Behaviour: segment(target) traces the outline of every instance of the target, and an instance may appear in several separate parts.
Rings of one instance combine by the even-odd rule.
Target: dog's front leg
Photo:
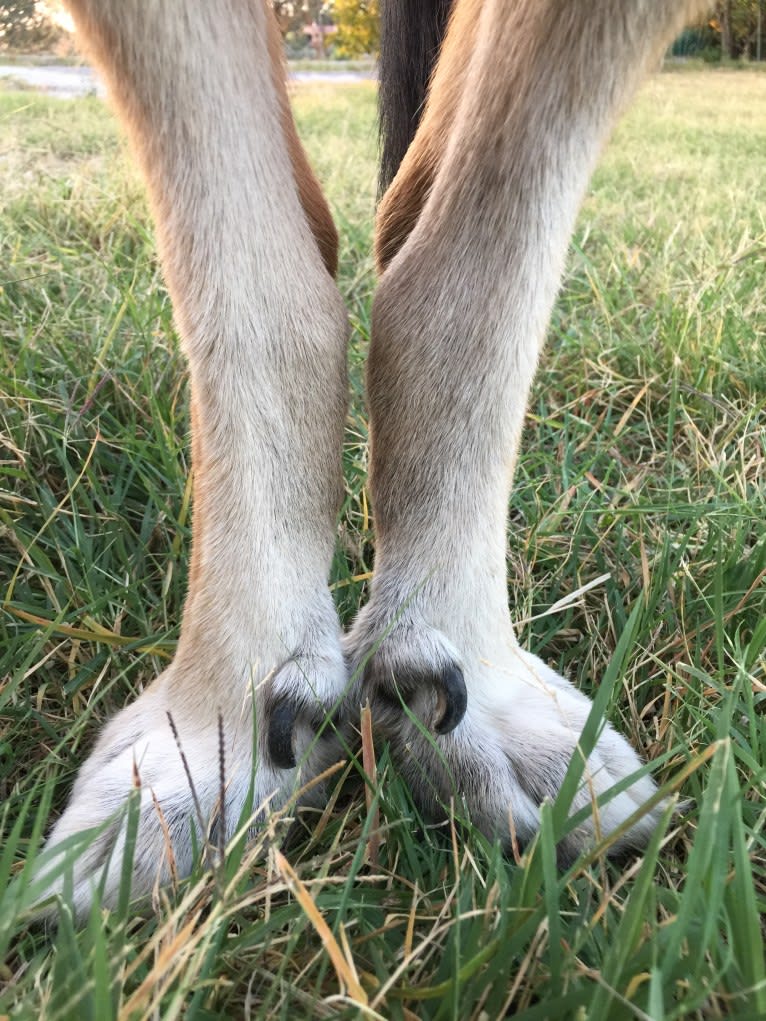
[[[373,510],[377,536],[376,568],[370,603],[360,615],[348,642],[362,697],[370,697],[379,728],[392,742],[395,757],[426,812],[440,814],[452,795],[464,796],[475,821],[489,834],[527,839],[536,831],[541,801],[556,794],[578,743],[591,703],[568,682],[516,643],[507,602],[505,542],[508,499],[527,399],[580,200],[599,150],[616,113],[684,17],[683,5],[647,0],[600,0],[587,4],[549,0],[457,0],[419,131],[380,209],[377,251],[385,269],[375,301],[368,382],[371,417]],[[574,803],[581,808],[641,767],[629,744],[607,725],[585,767],[585,779]],[[560,853],[573,855],[598,832],[617,829],[655,790],[646,776],[610,799],[568,838]],[[624,836],[619,845],[643,843],[657,819],[655,810]],[[404,700],[430,733],[423,734],[402,707]],[[460,42],[474,46],[468,59]]]
[[[313,744],[302,778],[321,765],[323,741],[314,742],[314,731],[344,690],[345,676],[336,616],[327,585],[341,491],[340,455],[346,399],[346,316],[333,279],[335,235],[329,212],[307,167],[288,112],[271,13],[264,3],[241,0],[71,0],[78,29],[106,77],[115,105],[130,134],[148,185],[167,282],[191,376],[194,494],[192,566],[178,649],[172,664],[141,696],[107,725],[76,781],[68,806],[54,828],[48,845],[53,848],[74,832],[101,825],[123,805],[137,777],[141,787],[141,809],[132,892],[143,895],[169,874],[171,856],[180,875],[191,867],[194,828],[221,821],[218,716],[225,736],[227,830],[235,826],[254,775],[254,805],[283,801],[299,777],[295,764]],[[105,882],[105,903],[114,903],[121,874],[125,816],[106,829],[74,866],[74,895],[78,912],[88,909],[94,883]],[[171,721],[183,751],[202,814],[199,821]]]

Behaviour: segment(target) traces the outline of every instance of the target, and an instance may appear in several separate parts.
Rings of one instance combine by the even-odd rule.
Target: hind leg
[[[150,688],[109,723],[77,778],[68,806],[51,833],[49,846],[56,846],[73,833],[105,823],[126,799],[135,781],[141,788],[141,808],[132,893],[144,894],[170,874],[165,823],[179,873],[190,869],[196,819],[189,785],[169,720],[171,715],[197,791],[205,829],[220,821],[218,715],[222,715],[225,739],[227,829],[234,827],[254,776],[254,805],[278,803],[327,759],[326,743],[314,742],[315,730],[343,692],[346,679],[338,623],[327,585],[341,491],[340,455],[346,400],[346,316],[330,272],[334,262],[334,227],[294,135],[270,33],[271,14],[261,1],[73,0],[71,7],[80,31],[102,69],[143,168],[156,220],[162,259],[191,376],[194,490],[193,554],[189,588],[176,658]],[[87,911],[94,882],[105,880],[105,903],[113,904],[119,883],[125,823],[117,820],[91,846],[75,867],[74,888],[77,911]]]
[[[511,10],[500,0],[485,0],[478,18],[470,62],[458,61],[449,34],[462,34],[464,15],[475,0],[459,0],[432,87],[460,78],[464,84],[460,97],[432,96],[415,140],[383,204],[378,250],[385,268],[375,301],[368,381],[372,442],[371,484],[377,540],[376,568],[370,602],[359,616],[348,643],[352,663],[360,675],[360,696],[370,698],[377,721],[423,808],[437,815],[453,793],[464,796],[475,820],[486,831],[510,840],[509,812],[521,839],[535,832],[541,800],[557,793],[591,707],[588,699],[516,643],[507,604],[505,534],[508,499],[527,398],[581,196],[604,136],[644,69],[683,20],[682,4],[604,0],[589,4],[520,0]],[[641,767],[627,742],[607,725],[588,763],[576,806],[583,806]],[[572,835],[565,853],[574,854],[600,828],[607,833],[622,823],[655,788],[644,778],[600,807],[600,821],[594,818]],[[642,844],[657,818],[649,814],[621,842]],[[402,697],[433,734],[426,739],[402,710]],[[399,220],[396,202],[413,191],[423,197],[420,209],[405,205]],[[427,155],[428,188],[421,188],[419,153]]]

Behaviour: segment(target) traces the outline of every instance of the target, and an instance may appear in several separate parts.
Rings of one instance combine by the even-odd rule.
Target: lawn
[[[423,826],[381,747],[372,804],[361,794],[331,803],[306,838],[282,849],[299,880],[288,881],[269,833],[237,842],[215,874],[201,871],[138,918],[124,902],[110,917],[95,912],[81,931],[64,909],[57,931],[29,923],[29,866],[102,722],[150,682],[172,655],[185,590],[190,512],[187,388],[142,190],[109,111],[97,99],[55,101],[26,92],[0,91],[0,946],[0,1018],[209,1018],[584,1019],[764,1018],[766,1012],[763,940],[766,903],[766,233],[766,76],[741,70],[658,74],[647,83],[605,151],[582,211],[527,420],[508,530],[509,594],[521,641],[606,704],[608,716],[654,766],[657,781],[689,801],[685,815],[669,819],[643,857],[618,866],[591,854],[563,873],[555,868],[554,840],[564,820],[556,806],[544,810],[541,838],[515,863],[463,824],[439,831]],[[331,581],[345,623],[363,602],[374,549],[366,496],[363,368],[374,279],[369,252],[375,188],[374,85],[295,87],[298,124],[332,204],[342,236],[340,285],[352,317],[351,390],[345,450],[346,493]],[[368,844],[377,809],[383,833],[377,861]]]

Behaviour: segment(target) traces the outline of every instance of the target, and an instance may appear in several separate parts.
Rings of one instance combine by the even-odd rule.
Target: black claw
[[[278,767],[284,769],[291,769],[295,767],[296,762],[292,744],[293,733],[298,715],[298,707],[295,702],[289,699],[283,699],[276,703],[269,716],[268,733],[267,743],[269,755],[273,763]]]
[[[460,722],[465,714],[467,707],[467,691],[462,671],[456,665],[451,665],[440,676],[438,682],[441,686],[440,703],[444,702],[444,711],[435,726],[436,732],[441,735],[451,732]]]

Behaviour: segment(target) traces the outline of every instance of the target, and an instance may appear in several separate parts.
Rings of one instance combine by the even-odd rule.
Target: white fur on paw
[[[426,626],[419,641],[419,630],[410,620],[404,628],[395,625],[372,654],[383,663],[365,672],[360,697],[369,697],[383,737],[390,740],[395,761],[422,810],[430,817],[442,817],[452,798],[462,798],[474,823],[488,836],[499,836],[507,846],[514,836],[523,845],[538,831],[541,803],[557,796],[591,709],[590,700],[538,658],[520,649],[513,639],[488,641],[489,655],[458,653],[445,638],[436,655],[432,652],[439,633]],[[582,779],[571,808],[572,815],[590,806],[588,818],[558,844],[561,861],[571,860],[595,841],[614,832],[656,792],[655,784],[645,774],[621,792],[600,800],[609,790],[641,769],[642,762],[624,738],[607,722],[583,769]],[[461,722],[448,734],[424,733],[405,712],[400,701],[405,700],[429,730],[429,705],[434,705],[434,695],[412,695],[413,678],[421,671],[426,678],[424,689],[438,689],[431,679],[449,661],[461,668],[467,690],[467,709]],[[610,847],[611,854],[645,844],[661,816],[661,807],[649,811]],[[369,656],[369,636],[364,632],[361,646]],[[406,679],[406,685],[397,685],[397,665]],[[391,692],[380,698],[380,683],[390,685]]]
[[[95,747],[79,773],[65,811],[52,830],[45,849],[49,853],[75,835],[100,828],[100,832],[75,859],[72,870],[73,907],[78,918],[84,918],[99,887],[103,906],[114,908],[120,891],[128,823],[127,801],[138,787],[138,830],[133,859],[131,898],[144,898],[158,886],[187,875],[192,867],[195,848],[219,846],[221,820],[225,820],[224,836],[227,841],[237,829],[242,811],[252,790],[252,824],[257,824],[267,812],[281,806],[296,789],[337,757],[337,748],[326,740],[317,743],[309,726],[296,727],[296,756],[300,767],[288,770],[277,768],[267,754],[265,699],[256,691],[255,762],[252,693],[245,691],[239,713],[231,712],[231,700],[223,719],[225,806],[221,813],[221,765],[219,719],[215,704],[187,698],[170,670],[132,704],[120,712],[104,729]],[[315,688],[340,698],[345,680],[345,669],[338,652],[333,680],[320,680],[313,666],[308,672],[304,664],[288,671],[289,677],[269,687],[269,699],[294,697],[315,716],[320,715]],[[59,865],[56,855],[38,870],[37,880],[44,891],[38,900],[62,893],[67,886],[62,875],[46,884],[45,877]]]
[[[540,803],[556,797],[572,758],[579,753],[578,743],[591,709],[590,700],[538,658],[518,648],[510,647],[508,663],[501,666],[486,661],[480,664],[481,682],[469,687],[469,706],[464,727],[452,734],[453,746],[446,751],[446,757],[457,765],[467,756],[467,749],[484,748],[491,778],[489,785],[496,808],[483,818],[483,828],[489,831],[503,804],[507,806],[499,831],[504,838],[512,825],[521,841],[529,839],[538,828]],[[588,806],[589,817],[559,845],[559,855],[564,860],[572,859],[599,837],[611,834],[656,792],[655,784],[645,773],[622,792],[601,800],[612,788],[643,768],[639,757],[624,738],[607,722],[584,766],[579,788],[571,807],[571,815]],[[612,853],[645,845],[662,812],[656,809],[649,812],[611,846]]]

